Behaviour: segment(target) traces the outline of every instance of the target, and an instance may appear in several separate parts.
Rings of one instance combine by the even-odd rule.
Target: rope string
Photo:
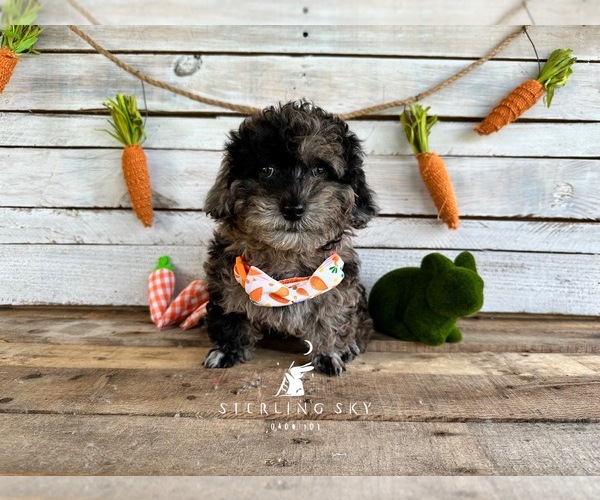
[[[89,21],[93,25],[97,25],[101,24],[98,19],[95,18],[93,14],[82,5],[76,0],[68,0],[69,4],[79,13]]]
[[[338,115],[341,119],[347,120],[376,113],[390,108],[407,106],[423,100],[432,95],[451,85],[501,52],[526,30],[527,26],[522,26],[510,34],[498,45],[481,58],[471,64],[457,73],[436,85],[421,93],[405,99],[392,101],[373,106],[363,108],[350,112]]]
[[[244,114],[253,114],[260,110],[258,108],[234,103],[211,98],[194,93],[155,78],[131,66],[104,48],[95,40],[76,26],[69,24],[69,28],[98,52],[106,57],[122,69],[150,85],[167,90],[174,93],[205,104],[235,111]]]
[[[122,69],[148,84],[174,93],[205,104],[249,115],[259,112],[261,108],[216,99],[188,91],[153,77],[127,64],[102,46],[94,39],[75,25],[69,25],[69,29],[81,38],[97,51]],[[337,115],[344,120],[353,119],[369,115],[392,108],[405,106],[413,104],[434,94],[454,83],[475,69],[496,56],[505,49],[519,36],[526,31],[527,26],[522,26],[508,35],[494,48],[482,57],[457,73],[419,94],[403,99],[391,101],[372,106],[362,108]]]

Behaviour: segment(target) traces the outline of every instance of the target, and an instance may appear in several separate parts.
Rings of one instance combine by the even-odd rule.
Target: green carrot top
[[[43,30],[37,26],[32,26],[42,5],[36,0],[7,0],[2,7],[2,14],[0,18],[0,34],[1,36],[0,47],[11,51],[16,54],[26,53],[27,52],[37,54],[40,53],[33,48],[38,39],[39,35]]]
[[[129,95],[117,94],[115,100],[108,99],[102,104],[110,110],[112,120],[108,120],[109,124],[113,127],[114,131],[105,130],[110,135],[125,145],[137,145],[142,144],[146,137],[142,117],[138,109],[136,99],[134,95]]]
[[[34,47],[39,35],[42,31],[42,29],[36,26],[24,25],[9,25],[1,31],[2,37],[0,43],[0,47],[11,51],[16,54],[20,54],[28,52],[35,54],[40,54]]]
[[[400,120],[406,136],[413,152],[416,155],[429,152],[428,140],[431,129],[439,121],[436,115],[427,116],[430,107],[423,108],[420,104],[414,104],[401,113]]]
[[[563,86],[566,84],[569,77],[573,73],[572,65],[576,62],[576,58],[570,56],[572,49],[555,49],[551,54],[536,80],[542,84],[546,92],[544,102],[547,107],[550,107],[554,94],[555,88]]]
[[[162,269],[167,269],[172,271],[174,270],[171,261],[170,263],[170,258],[166,255],[159,257],[158,262],[155,268],[154,267],[154,271]]]

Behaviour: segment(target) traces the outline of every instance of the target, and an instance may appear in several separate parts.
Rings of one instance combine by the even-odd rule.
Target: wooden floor
[[[30,308],[0,308],[0,425],[3,443],[0,449],[0,474],[103,475],[418,475],[600,475],[600,327],[598,319],[546,317],[484,316],[461,321],[465,342],[436,348],[376,336],[369,351],[353,362],[343,377],[334,379],[310,373],[304,378],[305,397],[275,396],[289,365],[307,363],[300,344],[284,344],[271,339],[258,349],[252,361],[228,370],[207,370],[200,366],[210,344],[203,329],[183,332],[176,328],[156,332],[144,309],[78,308]]]

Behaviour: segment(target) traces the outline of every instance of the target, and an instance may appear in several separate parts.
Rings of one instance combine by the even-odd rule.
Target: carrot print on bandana
[[[249,296],[250,300],[256,305],[266,307],[277,307],[286,306],[313,298],[334,288],[344,279],[343,267],[344,263],[338,254],[333,254],[321,264],[311,276],[291,278],[277,281],[256,267],[248,265],[242,256],[237,257],[234,269],[234,276]]]

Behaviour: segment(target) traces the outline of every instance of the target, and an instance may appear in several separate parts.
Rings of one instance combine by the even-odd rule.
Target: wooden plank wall
[[[367,177],[377,194],[383,213],[356,238],[364,262],[363,273],[367,286],[391,268],[417,264],[426,253],[437,249],[451,256],[464,249],[474,251],[487,285],[486,312],[600,315],[600,149],[599,134],[600,28],[589,26],[553,27],[533,26],[529,31],[542,59],[557,47],[571,47],[579,60],[569,86],[558,90],[550,110],[539,104],[520,121],[493,137],[479,138],[471,128],[517,83],[536,74],[538,67],[532,47],[524,35],[497,58],[426,101],[442,120],[432,133],[431,144],[446,157],[464,219],[459,230],[451,233],[437,218],[398,123],[398,109],[350,122],[365,144]],[[201,274],[212,224],[202,211],[203,199],[217,172],[227,131],[238,126],[243,117],[147,86],[147,148],[157,213],[154,227],[146,230],[131,213],[120,168],[120,149],[106,133],[106,114],[100,103],[117,92],[142,95],[141,83],[92,50],[64,26],[47,26],[40,40],[41,55],[24,57],[0,101],[0,258],[0,304],[53,304],[140,305],[146,303],[145,280],[159,254],[171,254],[181,286]],[[143,27],[89,26],[85,30],[129,63],[165,81],[215,97],[259,107],[304,96],[335,113],[419,93],[469,64],[498,43],[513,27],[302,26],[249,26]],[[183,74],[174,70],[184,64],[189,70]],[[81,2],[91,8],[100,2]]]

